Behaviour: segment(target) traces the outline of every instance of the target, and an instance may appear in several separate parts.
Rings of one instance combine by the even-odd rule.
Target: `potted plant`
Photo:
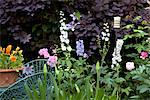
[[[14,50],[12,50],[12,45],[8,45],[6,48],[2,48],[0,45],[0,87],[7,87],[13,83],[15,82],[18,77],[19,73],[19,70],[22,70],[23,61],[24,59],[22,53],[22,49],[21,51],[19,47],[18,47]]]

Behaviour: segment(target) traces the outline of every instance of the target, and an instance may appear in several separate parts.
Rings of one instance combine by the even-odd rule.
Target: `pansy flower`
[[[34,70],[33,71],[33,66],[29,66],[29,64],[25,67],[23,67],[23,74],[27,75],[31,75],[32,74]]]
[[[6,49],[6,54],[9,55],[10,55],[12,47],[12,45],[8,45]]]
[[[12,55],[11,54],[10,59],[12,62],[16,62],[16,57]]]

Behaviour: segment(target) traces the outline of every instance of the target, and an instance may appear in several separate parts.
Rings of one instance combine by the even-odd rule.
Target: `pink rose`
[[[40,56],[44,56],[44,58],[49,58],[50,54],[48,53],[48,49],[46,48],[41,49],[39,50],[39,54]]]
[[[134,63],[135,62],[127,62],[126,65],[126,69],[130,71],[134,69],[135,68]]]
[[[58,60],[57,56],[49,56],[49,58],[47,62],[48,65],[52,67],[54,67],[57,63],[57,58]]]
[[[148,57],[148,52],[141,52],[140,54],[140,58],[145,59]]]

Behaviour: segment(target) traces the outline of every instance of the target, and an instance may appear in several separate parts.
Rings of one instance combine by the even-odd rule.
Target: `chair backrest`
[[[37,59],[33,60],[24,64],[24,67],[33,66],[34,73],[40,72],[43,71],[44,64],[46,64],[47,60],[48,59]]]
[[[24,64],[23,68],[24,67],[24,69],[23,70],[28,67],[32,67],[32,73],[30,73],[30,76],[31,74],[35,74],[35,73],[43,72],[43,68],[45,63],[47,65],[47,70],[48,70],[48,72],[51,72],[52,71],[52,68],[51,67],[47,65],[47,59],[36,59],[31,61]],[[25,75],[22,73],[20,74],[20,78],[19,79],[22,78],[28,75]],[[23,72],[24,72],[24,71]]]
[[[25,89],[25,84],[27,84],[30,88],[34,85],[36,88],[37,90],[38,88],[38,81],[39,79],[43,80],[44,78],[44,73],[42,72],[38,73],[35,74],[31,75],[30,75],[26,77],[21,79],[7,88],[7,89],[0,94],[0,100],[14,100],[12,99],[17,100],[29,100],[28,96],[26,92],[27,92]],[[51,88],[52,90],[53,84],[52,79],[52,75],[51,73],[47,73],[46,81],[47,83],[47,87],[46,85],[47,89],[46,91],[47,95],[49,93],[48,90],[49,92]]]

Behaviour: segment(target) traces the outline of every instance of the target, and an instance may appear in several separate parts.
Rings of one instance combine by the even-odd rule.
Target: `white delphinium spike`
[[[123,39],[117,39],[116,44],[116,48],[115,46],[114,51],[112,55],[113,56],[112,60],[112,64],[111,66],[113,69],[114,66],[120,64],[118,63],[122,61],[120,52],[121,52],[122,47],[124,42]]]
[[[69,50],[67,51],[71,51],[71,48],[70,50],[71,46],[69,45],[68,32],[67,33],[68,29],[64,21],[67,19],[65,17],[64,19],[64,14],[61,10],[60,12],[60,16],[61,20],[59,21],[61,25],[60,28],[61,36],[60,34],[61,48],[63,51]],[[66,48],[69,47],[69,49]]]
[[[103,40],[107,42],[109,41],[110,34],[109,27],[108,23],[104,23],[104,25],[103,30],[105,30],[101,32],[102,37],[102,41]]]

